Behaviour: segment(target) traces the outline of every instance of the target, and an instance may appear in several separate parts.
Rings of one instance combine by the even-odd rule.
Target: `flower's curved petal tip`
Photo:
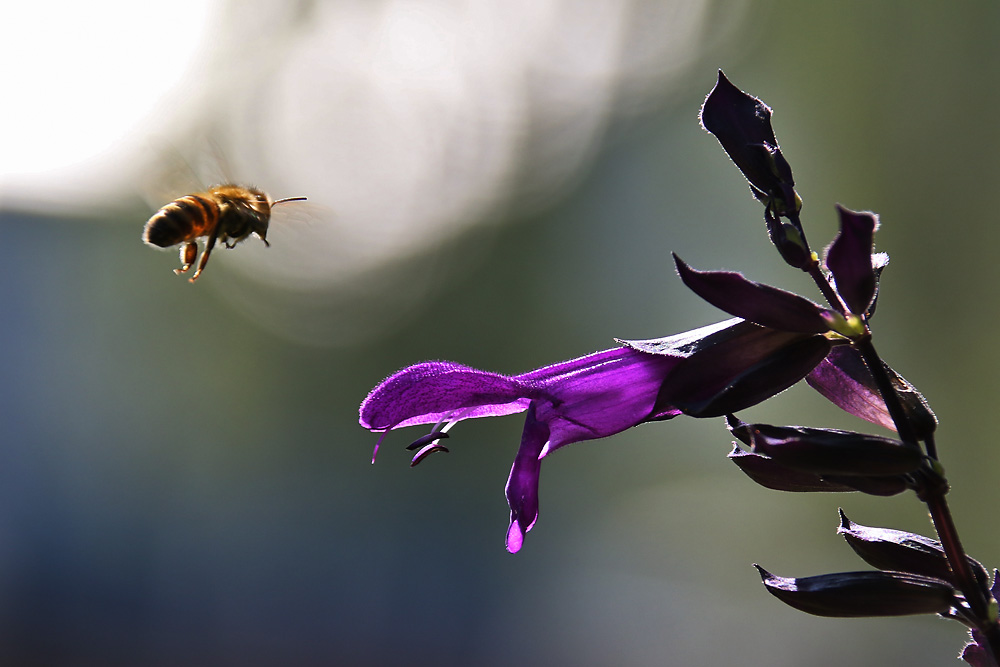
[[[523,546],[524,534],[517,520],[513,519],[510,524],[506,537],[506,547],[509,553],[513,554],[518,552],[521,548]]]

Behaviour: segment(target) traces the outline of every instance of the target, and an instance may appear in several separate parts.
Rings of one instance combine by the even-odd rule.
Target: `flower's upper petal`
[[[553,364],[515,376],[511,379],[525,384],[540,388],[556,386],[560,384],[565,380],[581,374],[588,374],[600,369],[605,364],[622,356],[622,347],[617,347],[600,351],[565,361]]]
[[[409,366],[387,378],[373,389],[360,406],[360,424],[373,431],[382,431],[404,426],[433,423],[455,419],[505,415],[525,411],[530,400],[531,389],[513,378],[468,367],[457,363],[434,361]]]
[[[511,469],[506,488],[506,495],[511,510],[510,523],[506,539],[507,548],[510,553],[515,553],[520,550],[526,533],[531,529],[537,519],[539,506],[538,490],[541,460],[541,453],[549,439],[550,432],[548,425],[536,418],[535,404],[533,402],[528,409],[520,446]]]
[[[537,419],[549,423],[549,443],[542,456],[565,444],[611,435],[653,418],[663,419],[673,415],[667,410],[653,411],[659,389],[671,369],[680,361],[680,357],[641,352],[627,347],[618,347],[517,376],[513,380],[532,385],[545,400],[538,401]]]

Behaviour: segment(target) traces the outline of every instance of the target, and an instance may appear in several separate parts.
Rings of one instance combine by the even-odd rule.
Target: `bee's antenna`
[[[305,197],[290,197],[276,200],[272,202],[272,206],[281,203],[293,201],[304,201],[308,199]]]

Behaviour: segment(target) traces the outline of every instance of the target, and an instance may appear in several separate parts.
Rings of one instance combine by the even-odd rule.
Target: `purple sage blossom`
[[[521,443],[510,473],[505,492],[512,512],[506,542],[511,554],[521,549],[525,533],[533,527],[538,515],[538,488],[541,460],[556,449],[571,443],[609,436],[646,421],[671,418],[681,413],[676,409],[653,411],[659,391],[668,373],[683,357],[642,352],[620,346],[515,376],[501,375],[450,362],[430,361],[404,368],[375,387],[360,406],[360,424],[373,431],[385,433],[399,427],[434,423],[432,433],[418,440],[417,462],[439,446],[436,442],[456,423],[465,419],[527,412]]]
[[[644,341],[622,341],[620,346],[510,377],[451,362],[427,361],[404,368],[377,385],[360,405],[360,424],[369,430],[382,433],[374,452],[389,431],[406,426],[433,424],[432,431],[413,442],[408,449],[418,449],[410,465],[415,465],[434,452],[448,451],[440,442],[455,424],[465,419],[527,412],[521,441],[505,490],[511,513],[506,542],[509,552],[517,552],[538,517],[538,488],[541,460],[563,445],[613,435],[644,422],[665,420],[684,414],[699,417],[717,416],[759,403],[804,378],[831,350],[828,341],[821,335],[781,332],[736,318],[669,337]]]

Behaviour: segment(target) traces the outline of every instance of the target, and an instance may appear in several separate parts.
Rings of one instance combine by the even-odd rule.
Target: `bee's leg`
[[[198,263],[198,266],[195,272],[189,280],[189,282],[195,282],[205,268],[210,254],[216,242],[216,236],[213,235],[208,237],[205,249],[202,254]]]
[[[174,270],[175,274],[179,274],[184,273],[189,270],[195,259],[197,254],[197,242],[191,241],[181,246],[179,254],[182,267]]]

